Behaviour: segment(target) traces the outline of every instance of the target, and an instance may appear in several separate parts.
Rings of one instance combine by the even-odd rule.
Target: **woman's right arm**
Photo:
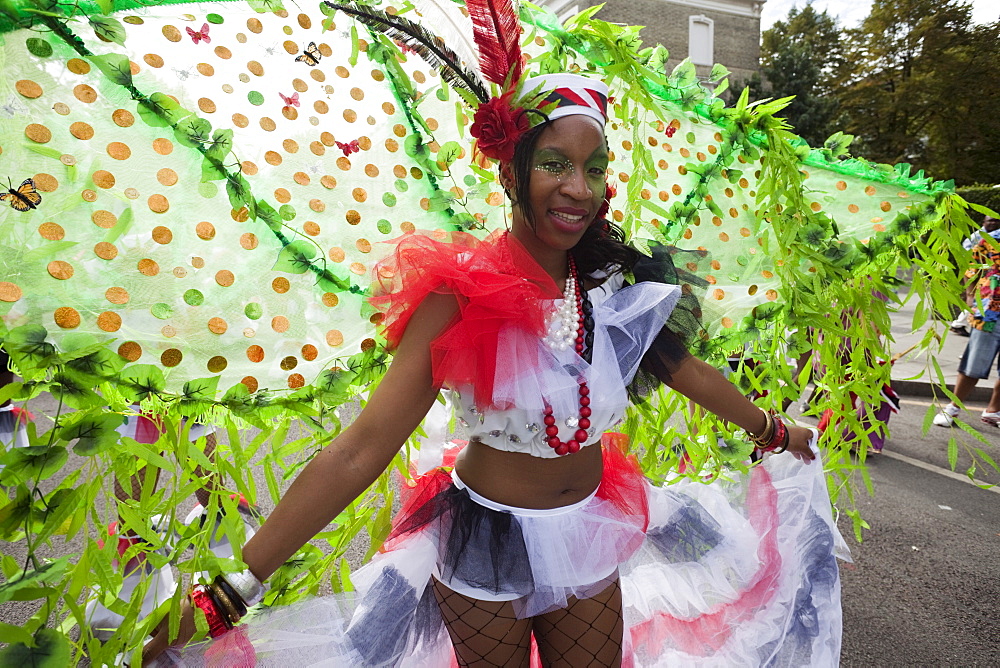
[[[265,523],[242,549],[243,559],[250,571],[263,581],[338,515],[384,471],[400,448],[429,410],[438,393],[432,377],[430,344],[455,315],[458,307],[453,296],[432,293],[424,301],[411,319],[395,353],[391,365],[362,412],[344,432],[317,454],[296,478]],[[185,643],[194,633],[193,617],[189,604],[184,604],[180,633],[172,643],[167,637],[167,619],[163,620],[143,651],[144,663],[155,658],[169,645]]]

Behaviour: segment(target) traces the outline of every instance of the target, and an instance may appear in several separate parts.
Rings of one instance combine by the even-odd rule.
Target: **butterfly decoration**
[[[348,143],[344,143],[337,141],[335,142],[338,148],[342,150],[345,156],[349,156],[355,152],[359,152],[360,150],[359,140],[355,139]]]
[[[189,34],[193,42],[196,44],[203,41],[207,44],[211,42],[209,34],[209,23],[204,23],[200,31],[196,31],[189,27],[186,28],[187,33]]]
[[[417,51],[404,42],[400,40],[395,40],[396,45],[398,46],[404,55],[412,54],[416,55]]]
[[[286,96],[280,93],[279,94],[283,101],[285,106],[299,107],[300,105],[298,92],[294,92],[292,96]]]
[[[675,126],[671,125],[665,129],[665,133],[669,139],[673,137],[675,133],[677,128]]]
[[[296,62],[303,62],[312,67],[318,64],[322,56],[315,42],[310,42],[301,55],[297,56],[295,59]]]
[[[32,178],[26,178],[17,189],[12,188],[8,180],[8,192],[4,193],[0,193],[0,202],[8,202],[13,209],[22,212],[37,208],[42,200],[42,196],[37,192],[35,184]]]

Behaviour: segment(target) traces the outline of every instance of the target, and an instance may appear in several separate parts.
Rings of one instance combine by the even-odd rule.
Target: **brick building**
[[[671,68],[688,56],[696,64],[699,75],[707,75],[713,63],[720,63],[732,71],[731,82],[746,81],[758,68],[760,37],[760,13],[765,0],[606,0],[606,4],[596,17],[606,21],[645,26],[640,34],[645,45],[662,44],[669,50]],[[547,6],[564,20],[590,4],[581,0],[543,0],[540,4]]]

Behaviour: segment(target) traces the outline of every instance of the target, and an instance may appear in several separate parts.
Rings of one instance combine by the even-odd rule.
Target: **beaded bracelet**
[[[192,590],[190,597],[192,604],[204,612],[209,629],[209,636],[213,638],[219,637],[228,631],[231,627],[228,623],[212,597],[209,588],[203,585],[196,585]]]

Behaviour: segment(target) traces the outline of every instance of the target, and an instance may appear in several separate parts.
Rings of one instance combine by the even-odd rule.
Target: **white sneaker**
[[[983,423],[991,425],[1000,428],[1000,412],[989,412],[984,410],[981,415],[981,419]]]
[[[955,421],[955,417],[959,414],[960,410],[958,407],[948,403],[933,419],[933,424],[942,427],[952,427]]]

